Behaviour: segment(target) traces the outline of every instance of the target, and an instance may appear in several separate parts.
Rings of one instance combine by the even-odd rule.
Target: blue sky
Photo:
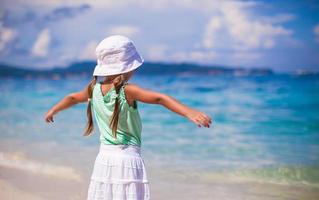
[[[54,67],[63,67],[73,62],[85,60],[95,60],[94,50],[99,41],[113,34],[122,34],[132,39],[135,43],[138,50],[146,61],[175,62],[186,62],[210,65],[218,65],[248,67],[269,67],[277,71],[304,69],[319,69],[319,1],[223,1],[201,0],[194,1],[188,0],[157,0],[153,1],[143,0],[132,1],[128,0],[99,0],[95,1],[67,0],[56,0],[48,1],[36,0],[32,1],[14,0],[1,0],[0,17],[0,62],[32,68],[43,69]]]

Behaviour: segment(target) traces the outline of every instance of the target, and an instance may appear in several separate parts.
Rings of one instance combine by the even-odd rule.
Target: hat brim
[[[140,56],[139,58],[135,59],[128,64],[126,63],[115,64],[105,65],[96,65],[93,74],[93,76],[104,76],[121,74],[129,72],[136,69],[141,66],[144,62],[144,59]]]

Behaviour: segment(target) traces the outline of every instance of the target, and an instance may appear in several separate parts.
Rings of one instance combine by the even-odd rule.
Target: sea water
[[[308,184],[319,186],[319,76],[303,76],[284,74],[279,74],[259,76],[207,75],[186,75],[144,76],[135,74],[129,82],[139,85],[143,88],[167,94],[187,106],[205,113],[214,120],[210,128],[198,127],[191,121],[161,105],[138,102],[138,107],[142,120],[142,151],[147,165],[156,165],[173,169],[187,170],[191,169],[209,173],[226,171],[236,176],[268,181],[279,182]],[[53,142],[61,148],[75,148],[72,159],[85,161],[85,153],[81,154],[81,149],[98,149],[99,142],[98,138],[99,134],[96,122],[93,135],[89,137],[83,137],[84,130],[86,123],[86,114],[87,102],[78,104],[57,114],[54,118],[54,123],[49,124],[44,121],[44,116],[47,110],[68,94],[83,89],[91,79],[87,77],[71,77],[73,78],[55,80],[47,79],[11,79],[1,80],[0,85],[1,96],[0,103],[0,131],[1,140],[0,145],[2,149],[9,149],[10,144],[14,141],[24,144],[43,144],[43,151],[28,150],[35,155],[46,154],[41,156],[47,158],[45,162],[49,163],[58,160],[62,163],[71,159],[61,152],[58,157],[49,156],[53,149],[45,150],[48,145]],[[19,145],[20,151],[26,150],[28,146]],[[87,169],[91,169],[89,164]]]

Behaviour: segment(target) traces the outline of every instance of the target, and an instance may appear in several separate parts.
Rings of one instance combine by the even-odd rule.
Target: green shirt
[[[129,105],[125,97],[124,88],[127,82],[121,87],[118,96],[119,107],[120,109],[118,126],[117,131],[117,140],[112,135],[112,130],[109,124],[114,110],[115,100],[117,95],[114,86],[103,96],[101,88],[101,83],[97,82],[93,89],[91,104],[95,119],[97,123],[100,133],[100,141],[105,144],[125,144],[141,146],[141,137],[142,125],[140,116],[138,110],[137,101],[135,101],[136,108]]]

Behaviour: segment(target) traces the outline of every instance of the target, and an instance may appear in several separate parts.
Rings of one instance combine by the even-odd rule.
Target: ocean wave
[[[239,179],[242,178],[247,180],[251,180],[259,182],[265,182],[281,184],[292,185],[290,184],[304,185],[319,187],[319,165],[299,166],[290,166],[276,166],[259,168],[251,169],[244,169],[232,171],[228,174]]]

